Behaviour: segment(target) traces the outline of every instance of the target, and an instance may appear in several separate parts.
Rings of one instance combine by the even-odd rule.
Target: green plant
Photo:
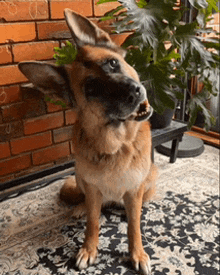
[[[75,46],[73,45],[67,40],[65,45],[60,48],[58,47],[54,47],[55,54],[53,56],[56,61],[56,64],[59,65],[71,64],[75,59],[77,55],[77,50]]]
[[[219,59],[219,39],[205,37],[206,34],[217,33],[206,26],[213,9],[217,10],[217,0],[195,0],[183,1],[191,5],[191,9],[182,4],[177,6],[176,0],[117,0],[121,5],[107,13],[101,20],[116,19],[113,25],[116,33],[133,32],[124,42],[123,47],[127,49],[127,62],[135,68],[139,74],[141,80],[147,89],[150,102],[156,112],[163,113],[166,107],[172,109],[175,107],[174,99],[180,100],[187,99],[186,111],[189,116],[188,124],[189,128],[195,123],[198,111],[203,113],[206,131],[215,123],[215,119],[209,110],[205,107],[205,100],[212,95],[217,95],[219,89],[218,84],[220,57]],[[193,77],[197,77],[198,81],[204,83],[203,91],[192,96],[188,86],[189,82]],[[98,4],[116,1],[114,0],[100,0]],[[190,19],[185,23],[183,18],[189,15]]]

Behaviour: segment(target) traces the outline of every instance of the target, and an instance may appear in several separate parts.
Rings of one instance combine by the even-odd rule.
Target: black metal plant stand
[[[187,127],[186,123],[185,123],[178,121],[173,120],[169,126],[161,129],[152,129],[152,159],[154,162],[154,148],[162,148],[165,142],[169,142],[170,144],[170,149],[168,153],[165,154],[169,156],[170,156],[170,163],[174,163],[175,162],[178,155],[179,144],[182,139],[184,132],[187,131]]]

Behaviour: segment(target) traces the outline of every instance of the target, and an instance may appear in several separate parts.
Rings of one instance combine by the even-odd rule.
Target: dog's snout
[[[138,96],[139,98],[140,94],[140,87],[138,85],[136,88],[135,94],[136,92],[136,96]]]
[[[135,103],[135,97],[132,95],[131,94],[128,98],[128,100],[127,100],[129,104],[133,104],[134,101]]]
[[[141,98],[142,96],[141,86],[136,84],[134,84],[129,87],[129,92],[127,97],[127,101],[129,104],[133,104]]]

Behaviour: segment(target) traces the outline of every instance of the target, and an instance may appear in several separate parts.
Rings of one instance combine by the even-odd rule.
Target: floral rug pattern
[[[58,194],[64,180],[59,179],[49,184],[40,187],[32,187],[21,194],[15,194],[0,203],[0,275],[42,275],[52,274],[57,275],[100,274],[110,275],[137,274],[129,261],[127,233],[127,222],[124,208],[114,207],[104,209],[100,218],[99,254],[95,264],[83,271],[76,270],[74,257],[83,242],[86,222],[86,218],[76,219],[71,217],[72,208],[59,200]],[[152,268],[152,275],[215,275],[219,274],[219,182],[219,150],[209,146],[205,146],[205,152],[201,155],[194,158],[178,159],[174,164],[170,164],[168,157],[155,153],[155,162],[160,171],[160,177],[157,184],[157,194],[155,199],[143,207],[141,227],[143,244],[146,252],[150,255]]]

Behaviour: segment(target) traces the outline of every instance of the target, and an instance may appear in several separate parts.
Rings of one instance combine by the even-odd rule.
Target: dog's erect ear
[[[105,45],[109,47],[116,47],[116,46],[111,40],[108,34],[86,18],[76,13],[69,9],[65,9],[64,12],[67,24],[70,30],[75,43],[77,47],[80,47],[86,44],[99,45]]]
[[[31,82],[38,88],[42,91],[48,91],[53,92],[63,99],[68,105],[74,106],[75,104],[74,96],[69,84],[68,75],[64,67],[55,66],[55,65],[42,62],[28,61],[30,62],[19,62],[18,66],[20,70],[28,79]]]

